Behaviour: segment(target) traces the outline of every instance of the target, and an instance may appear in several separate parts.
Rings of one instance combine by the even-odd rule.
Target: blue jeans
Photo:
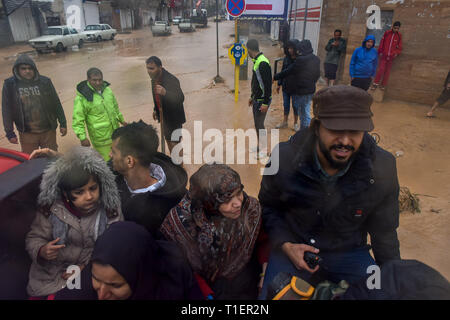
[[[294,115],[298,115],[299,107],[300,100],[298,98],[299,96],[289,94],[283,91],[283,101],[284,111],[284,115],[289,115],[290,110],[291,98],[292,100],[292,106],[294,114]]]
[[[319,252],[319,256],[323,259],[321,266],[325,279],[335,283],[344,280],[350,283],[354,283],[359,281],[368,277],[367,268],[372,265],[376,265],[376,263],[369,253],[369,247],[363,247],[344,252]],[[300,277],[306,281],[310,281],[313,275],[305,270],[298,270],[280,248],[279,250],[272,251],[269,260],[265,275],[262,291],[259,299],[266,300],[267,291],[268,287],[275,277],[281,272],[287,272],[294,276]],[[322,270],[319,269],[316,273]]]
[[[312,94],[309,94],[305,95],[297,95],[295,99],[298,100],[298,106],[300,113],[300,129],[306,128],[309,127],[311,121],[311,117],[310,113],[311,109],[311,103],[313,95]]]

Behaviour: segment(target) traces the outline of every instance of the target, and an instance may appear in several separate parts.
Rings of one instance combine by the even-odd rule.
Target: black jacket
[[[251,85],[251,98],[254,100],[261,101],[264,105],[269,105],[270,100],[272,97],[272,75],[271,68],[269,64],[265,62],[261,62],[259,66],[258,71],[253,70]],[[259,53],[253,61],[255,61],[263,53]]]
[[[320,60],[317,56],[313,54],[313,49],[309,40],[304,40],[298,43],[298,50],[300,55],[296,58],[295,63],[291,65],[283,71],[275,75],[274,79],[278,80],[293,76],[295,78],[293,91],[292,94],[301,95],[313,94],[316,90],[316,83],[320,76]]]
[[[450,284],[448,280],[442,276],[439,272],[427,265],[417,260],[394,260],[384,264],[381,267],[380,281],[381,287],[378,289],[370,289],[367,285],[367,278],[355,284],[351,284],[349,288],[339,300],[450,300]],[[369,283],[374,282],[369,279]],[[368,277],[373,277],[369,274]]]
[[[314,160],[315,135],[307,129],[296,133],[289,141],[281,143],[277,146],[279,153],[279,171],[274,175],[266,175],[262,178],[259,200],[262,206],[264,227],[274,245],[278,247],[287,242],[310,244],[311,239],[315,240],[314,246],[323,251],[343,251],[367,245],[367,233],[371,235],[371,243],[377,263],[400,258],[399,245],[396,230],[399,224],[399,211],[398,202],[399,188],[397,176],[395,158],[389,153],[376,145],[370,135],[366,134],[356,157],[348,170],[334,185],[323,183],[320,179],[319,170]],[[272,154],[276,154],[277,149]]]
[[[13,124],[14,122],[19,132],[24,132],[25,128],[23,108],[18,89],[19,74],[17,69],[20,64],[26,64],[32,66],[35,72],[35,80],[40,89],[42,102],[51,130],[55,130],[57,127],[57,120],[62,128],[67,128],[66,118],[60,101],[51,80],[48,78],[39,74],[34,61],[26,55],[24,54],[18,57],[13,67],[13,76],[5,80],[4,83],[2,93],[2,113],[4,128],[8,139],[16,137]]]
[[[180,166],[173,164],[169,157],[161,153],[157,153],[151,163],[161,166],[166,176],[166,182],[163,187],[152,192],[148,192],[132,196],[125,181],[123,176],[117,173],[116,180],[117,185],[120,194],[122,207],[122,212],[126,221],[133,221],[147,228],[150,233],[156,237],[160,237],[158,231],[160,226],[170,209],[177,205],[181,200],[187,191],[186,189],[187,181],[187,174],[184,169]]]
[[[163,111],[163,119],[166,124],[171,127],[175,127],[186,122],[186,121],[183,103],[184,101],[184,95],[181,89],[179,80],[173,75],[167,71],[163,67],[161,78],[159,83],[156,83],[156,81],[152,80],[152,88],[153,88],[158,84],[165,88],[166,92],[166,96],[161,96],[161,99]],[[158,120],[160,119],[159,110],[156,101],[154,93],[153,95],[154,105],[154,109],[157,115]],[[152,94],[154,92],[152,89]]]
[[[288,94],[295,94],[297,85],[297,81],[296,74],[293,72],[278,80],[278,85],[282,86],[282,90]],[[290,47],[298,48],[299,42],[297,39],[292,39],[288,41],[287,45],[284,50],[285,52],[285,58],[283,59],[283,63],[281,72],[287,70],[292,64],[292,68],[295,63],[295,59],[292,59],[289,54],[288,49]]]

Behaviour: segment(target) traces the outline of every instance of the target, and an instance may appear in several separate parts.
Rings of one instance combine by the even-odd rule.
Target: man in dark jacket
[[[324,63],[325,78],[327,79],[327,86],[333,86],[336,79],[336,75],[341,56],[345,53],[346,47],[346,40],[340,36],[342,36],[342,31],[338,29],[334,31],[334,37],[329,40],[325,48],[327,52],[326,57]]]
[[[282,122],[276,126],[277,129],[286,128],[288,127],[288,118],[290,109],[291,101],[292,99],[292,104],[294,115],[294,130],[298,131],[300,127],[298,123],[298,118],[299,106],[298,102],[300,101],[294,93],[296,86],[296,76],[294,72],[282,79],[278,80],[277,94],[279,94],[280,88],[281,86],[282,88],[284,111],[284,118]],[[284,49],[285,53],[285,59],[284,57],[281,72],[289,68],[293,64],[294,64],[297,57],[299,41],[300,40],[294,39],[288,41]]]
[[[133,221],[147,228],[154,236],[158,236],[157,231],[170,209],[178,204],[186,192],[187,174],[183,168],[172,163],[171,159],[164,154],[157,152],[159,141],[156,130],[151,126],[142,121],[129,124],[115,130],[112,136],[113,141],[110,156],[113,170],[117,173],[116,181],[121,197],[122,210],[125,220]]]
[[[294,95],[300,110],[300,123],[301,121],[300,129],[307,128],[309,125],[311,120],[310,109],[312,97],[316,89],[316,83],[320,76],[320,60],[313,52],[312,46],[310,40],[304,40],[299,42],[298,49],[299,56],[296,58],[295,63],[291,65],[283,71],[274,76],[274,80],[280,80],[295,74],[295,87],[292,95]]]
[[[249,100],[248,105],[253,108],[253,112],[254,122],[258,140],[257,154],[257,158],[265,156],[267,152],[264,150],[267,146],[262,146],[260,153],[260,130],[265,130],[264,123],[272,98],[272,74],[269,60],[259,50],[259,45],[258,41],[254,39],[250,39],[247,43],[248,54],[252,59],[254,64],[251,85],[251,97]]]
[[[267,286],[279,272],[287,272],[309,281],[313,278],[326,279],[336,283],[343,279],[351,283],[366,277],[369,266],[400,258],[399,243],[396,232],[399,222],[398,196],[399,190],[395,159],[391,154],[376,145],[375,141],[367,132],[373,130],[370,107],[372,100],[371,96],[362,90],[354,87],[340,85],[322,89],[314,96],[314,109],[315,117],[310,127],[295,134],[290,140],[279,145],[279,170],[277,174],[263,176],[259,198],[262,207],[264,227],[274,245],[266,272],[262,296],[264,299]],[[306,251],[318,254],[322,259],[320,266],[309,267],[303,258]],[[367,243],[367,234],[371,236],[371,244],[375,260],[371,257]]]
[[[181,135],[177,138],[172,136],[173,131],[182,128],[182,124],[186,122],[185,114],[183,105],[184,99],[184,95],[181,89],[179,80],[173,75],[163,68],[161,60],[155,56],[151,56],[146,62],[147,72],[151,78],[154,107],[153,118],[159,122],[161,122],[161,111],[162,113],[162,130],[170,151],[171,152],[173,148],[181,139]]]
[[[10,143],[18,144],[18,140],[14,130],[14,123],[19,133],[22,152],[29,153],[40,147],[44,148],[47,147],[57,151],[56,132],[59,121],[61,137],[67,135],[67,127],[65,115],[61,104],[55,89],[50,79],[44,76],[40,75],[34,62],[28,55],[22,54],[17,59],[13,68],[13,76],[5,80],[2,93],[2,113],[5,132],[6,136]]]

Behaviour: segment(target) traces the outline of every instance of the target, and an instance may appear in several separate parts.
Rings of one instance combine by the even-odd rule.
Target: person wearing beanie
[[[398,20],[393,25],[392,29],[385,32],[381,40],[378,50],[379,60],[379,64],[377,73],[373,84],[372,89],[376,89],[379,85],[380,87],[383,91],[388,82],[393,61],[401,53],[402,49],[402,36],[399,31],[401,24]],[[382,79],[381,86],[380,85],[381,78]]]
[[[279,161],[279,171],[274,175],[263,175],[259,197],[262,208],[263,225],[272,243],[272,249],[260,298],[265,299],[268,286],[279,272],[287,272],[311,283],[325,279],[337,283],[342,280],[353,283],[367,276],[367,267],[374,265],[381,265],[387,261],[400,259],[399,242],[396,230],[399,224],[399,207],[398,202],[399,188],[395,157],[378,146],[369,133],[374,129],[371,110],[372,98],[366,91],[352,86],[337,85],[320,90],[314,95],[313,102],[314,117],[309,128],[298,132],[287,141],[277,145],[279,158],[270,161]],[[309,266],[304,259],[305,252],[317,254],[322,262],[316,266]],[[371,241],[371,246],[366,242],[369,234]]]

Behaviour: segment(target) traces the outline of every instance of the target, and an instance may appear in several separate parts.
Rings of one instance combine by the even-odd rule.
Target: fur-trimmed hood
[[[62,200],[62,194],[58,186],[61,178],[64,173],[71,170],[74,164],[82,164],[86,170],[97,175],[101,184],[101,196],[100,201],[107,213],[117,212],[121,206],[119,194],[116,184],[114,175],[98,152],[91,148],[78,146],[72,149],[62,157],[53,162],[45,169],[40,186],[40,193],[38,197],[38,205],[42,208],[49,208],[58,200]]]

